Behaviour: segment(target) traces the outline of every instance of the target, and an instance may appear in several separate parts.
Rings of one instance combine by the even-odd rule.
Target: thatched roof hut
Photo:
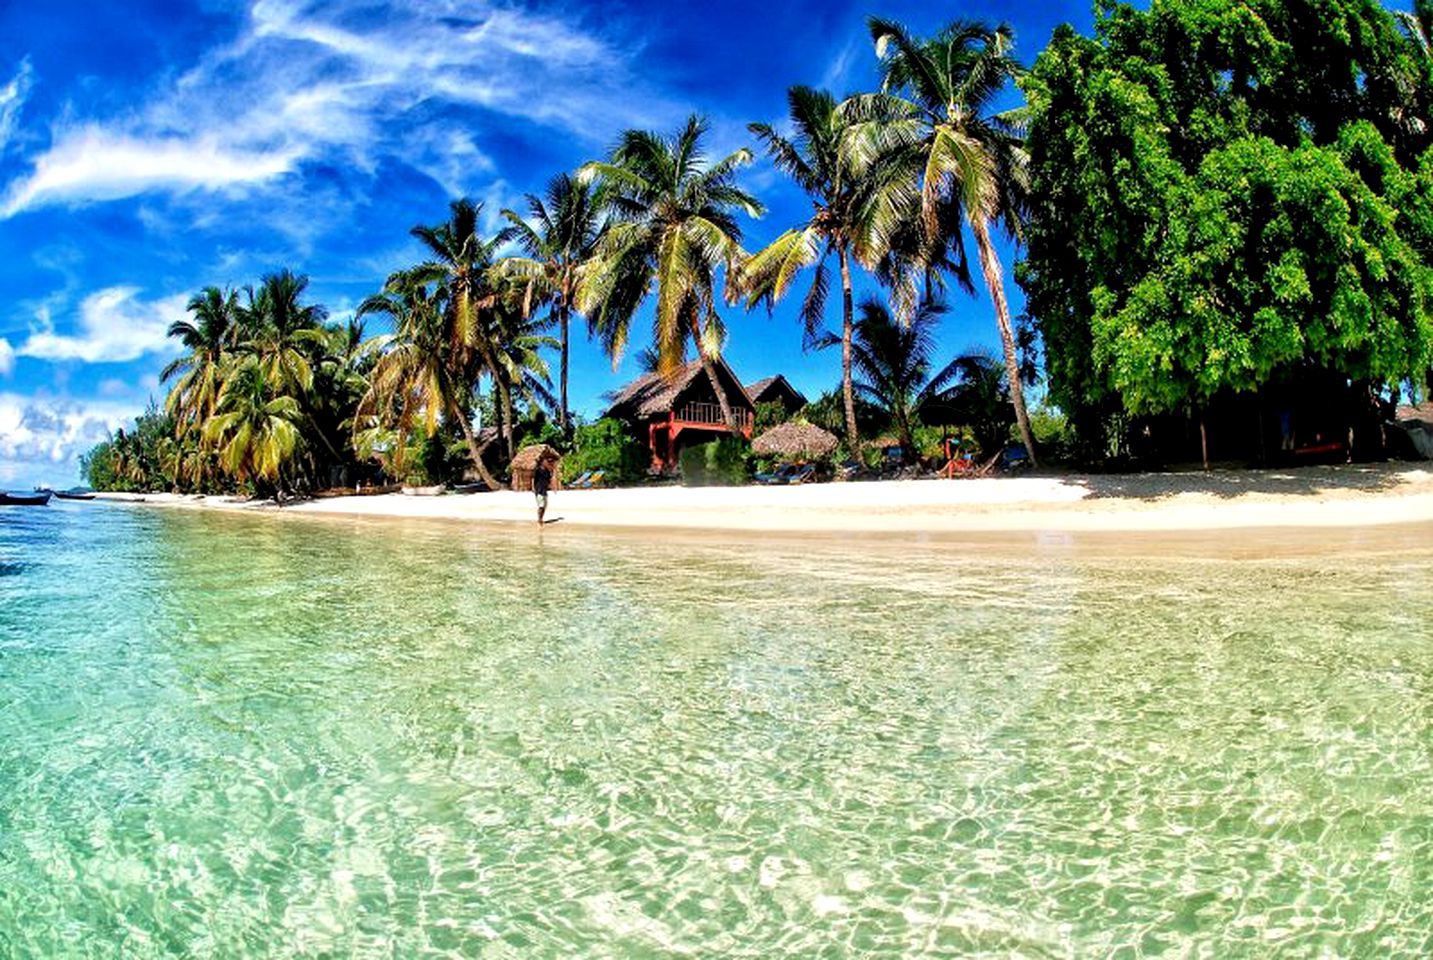
[[[511,464],[511,489],[515,491],[531,491],[533,474],[541,460],[552,460],[552,473],[551,490],[560,489],[560,453],[545,443],[525,447],[517,453]]]
[[[751,449],[759,456],[778,456],[796,459],[813,459],[827,456],[837,448],[838,440],[834,435],[821,428],[805,423],[788,422],[775,427],[756,438]]]

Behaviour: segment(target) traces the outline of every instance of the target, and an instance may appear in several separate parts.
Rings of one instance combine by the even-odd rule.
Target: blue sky
[[[340,318],[394,270],[421,258],[409,227],[442,220],[449,200],[462,194],[484,201],[491,219],[558,172],[604,154],[624,127],[672,130],[694,110],[711,117],[713,153],[750,144],[746,122],[782,120],[786,87],[803,82],[843,93],[875,86],[875,59],[863,25],[867,13],[892,16],[923,32],[959,16],[1010,20],[1027,63],[1062,21],[1090,28],[1088,3],[966,4],[735,0],[727,3],[498,4],[473,0],[338,0],[334,2],[99,0],[89,4],[0,4],[0,488],[76,482],[76,457],[163,393],[157,373],[177,352],[163,334],[191,294],[205,285],[241,286],[285,265],[312,277],[312,294]],[[728,360],[748,382],[780,371],[812,397],[834,385],[840,374],[836,353],[803,355],[794,298],[774,314],[729,312]],[[748,250],[770,240],[810,208],[764,161],[746,171],[744,181],[770,208],[765,218],[746,224]],[[574,344],[572,393],[575,409],[592,416],[601,411],[601,396],[634,375],[631,357],[615,371],[592,345]],[[942,337],[948,352],[994,342],[992,313],[983,295],[955,298]]]

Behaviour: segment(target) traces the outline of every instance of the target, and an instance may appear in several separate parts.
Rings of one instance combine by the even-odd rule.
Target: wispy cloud
[[[33,169],[7,189],[0,211],[5,218],[40,206],[113,200],[154,190],[246,193],[261,189],[310,163],[329,162],[372,173],[384,158],[393,158],[429,176],[451,194],[471,190],[494,171],[481,141],[482,115],[521,119],[593,143],[604,143],[622,126],[664,121],[675,114],[630,65],[637,52],[583,26],[579,15],[554,16],[484,1],[464,3],[423,0],[343,0],[315,5],[283,0],[255,0],[243,31],[233,42],[210,52],[148,103],[122,118],[57,124],[49,147],[35,159]],[[454,122],[453,110],[475,112],[468,123]]]
[[[184,293],[152,301],[139,300],[140,289],[128,286],[117,286],[98,291],[81,301],[74,334],[59,334],[49,327],[49,316],[39,317],[41,328],[30,335],[17,351],[18,355],[53,361],[76,360],[92,363],[112,363],[132,361],[147,354],[173,352],[176,343],[166,336],[170,324],[187,316],[185,306],[189,298]]]
[[[27,58],[22,61],[14,77],[4,86],[0,88],[0,151],[6,150],[18,125],[20,113],[28,96],[32,81],[32,66]]]
[[[0,338],[0,376],[7,376],[12,373],[15,365],[15,351],[7,338]]]
[[[270,179],[289,171],[299,154],[292,146],[276,152],[247,151],[209,137],[199,140],[166,139],[146,140],[88,125],[68,136],[36,162],[33,174],[13,188],[0,211],[6,218],[25,208],[81,197],[88,200],[119,199],[160,185],[181,193],[200,188],[212,190]]]

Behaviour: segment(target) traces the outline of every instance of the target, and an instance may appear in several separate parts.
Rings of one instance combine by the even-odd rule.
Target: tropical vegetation
[[[614,420],[588,425],[570,409],[569,357],[585,338],[616,365],[637,335],[649,367],[669,377],[693,357],[702,363],[729,429],[739,425],[715,367],[729,345],[724,310],[773,308],[799,286],[803,345],[841,349],[841,382],[799,415],[843,437],[839,457],[859,457],[872,438],[890,434],[909,452],[929,449],[932,431],[962,435],[992,455],[1017,435],[1032,455],[1078,451],[1088,460],[1107,455],[1151,417],[1195,421],[1238,398],[1287,397],[1290,385],[1332,382],[1376,393],[1423,392],[1433,360],[1433,5],[1394,14],[1373,0],[1153,0],[1147,8],[1101,4],[1092,37],[1063,26],[1025,69],[1008,26],[960,20],[924,38],[885,18],[868,21],[880,88],[847,95],[791,86],[782,123],[749,125],[757,147],[809,201],[810,209],[749,253],[746,222],[765,209],[741,177],[757,154],[743,147],[712,157],[710,124],[697,114],[669,133],[625,130],[608,155],[551,178],[544,192],[494,216],[466,197],[410,231],[418,253],[340,322],[308,297],[308,278],[283,268],[241,288],[205,287],[169,332],[183,353],[162,372],[165,400],[90,452],[83,465],[95,488],[239,491],[265,496],[395,480],[501,483],[504,468],[522,442],[548,442],[569,454],[567,469],[599,469],[630,481],[646,471],[640,438]],[[937,356],[965,293],[976,294],[970,264],[977,264],[995,321],[1001,355]],[[697,473],[727,477],[737,457],[730,442],[687,457]],[[1000,245],[1011,244],[1026,314],[1012,317]],[[759,412],[763,427],[783,414],[775,406]],[[633,331],[649,315],[649,336]]]

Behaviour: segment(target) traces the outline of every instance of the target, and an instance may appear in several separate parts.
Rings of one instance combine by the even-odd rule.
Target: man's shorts
[[[545,509],[548,501],[548,494],[535,494],[538,509]]]

